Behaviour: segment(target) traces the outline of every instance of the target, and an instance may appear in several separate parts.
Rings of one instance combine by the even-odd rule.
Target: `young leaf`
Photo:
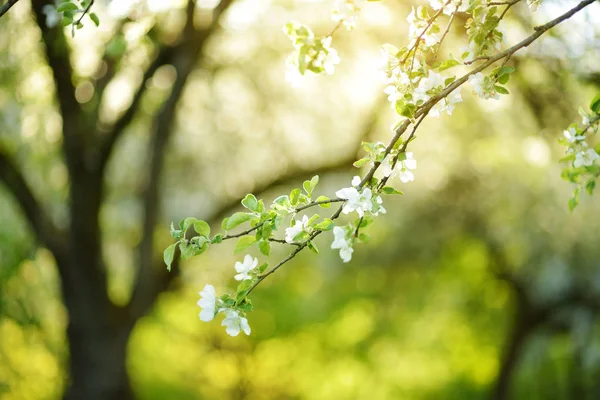
[[[388,186],[386,186],[382,188],[382,191],[386,194],[398,194],[402,195],[404,193],[400,191],[395,189],[395,188]]]
[[[229,230],[234,228],[251,219],[252,217],[246,213],[242,212],[235,212],[231,217],[227,218],[227,222],[223,221],[225,230]]]
[[[179,246],[181,253],[181,260],[185,260],[189,259],[195,255],[196,255],[196,251],[195,247],[183,241],[180,241]]]
[[[316,254],[319,254],[319,251],[316,245],[311,241],[309,241],[308,244],[308,248]]]
[[[590,105],[590,109],[594,112],[598,114],[600,114],[600,94],[597,94],[593,99]]]
[[[198,234],[202,236],[209,237],[210,235],[210,227],[207,222],[206,222],[202,220],[196,220],[193,224],[194,229]]]
[[[90,13],[89,16],[90,18],[94,23],[98,28],[100,24],[100,21],[96,13]]]
[[[243,206],[250,210],[255,212],[259,212],[259,204],[257,198],[252,194],[247,194],[241,202]]]
[[[70,2],[65,2],[61,4],[56,8],[57,13],[58,12],[72,12],[78,10],[78,6]]]
[[[333,229],[334,224],[332,220],[328,218],[325,218],[324,220],[314,226],[314,228],[323,231],[328,231],[332,229]]]
[[[258,241],[258,247],[261,253],[265,255],[265,256],[269,256],[270,252],[270,242],[267,240],[263,240],[265,239]]]
[[[171,269],[171,265],[173,261],[174,257],[175,249],[177,243],[176,243],[169,246],[165,250],[163,254],[163,258],[165,263],[167,266],[167,270],[170,271]]]
[[[320,196],[316,199],[316,203],[317,202],[329,201],[330,199],[326,196]],[[329,208],[331,207],[331,203],[322,203],[324,204],[320,204],[318,205],[322,208]]]
[[[246,249],[256,242],[256,237],[254,236],[244,236],[240,238],[236,244],[234,251],[234,254],[237,254]]]

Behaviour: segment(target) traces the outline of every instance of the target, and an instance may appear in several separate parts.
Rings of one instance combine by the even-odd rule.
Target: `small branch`
[[[73,25],[74,27],[78,25],[80,24],[82,20],[89,11],[94,3],[95,0],[90,0],[89,4],[86,7],[83,11],[81,16],[79,18]],[[76,28],[72,28],[74,29]]]
[[[1,6],[0,7],[0,17],[2,17],[10,8],[16,4],[18,0],[7,0],[9,1]]]
[[[295,212],[299,212],[304,210],[318,205],[329,204],[339,202],[344,202],[347,200],[339,198],[333,198],[335,199],[331,199],[319,201],[314,201],[306,205],[295,208]]]
[[[581,132],[580,134],[583,135],[589,130],[590,130],[593,125],[597,123],[596,122],[600,121],[600,114],[598,114],[589,121],[589,122]]]
[[[267,221],[263,221],[255,226],[237,234],[227,235],[222,238],[222,240],[226,240],[234,238],[236,238],[247,235],[247,234],[251,233],[261,227]]]
[[[34,195],[21,172],[11,158],[0,149],[0,181],[4,182],[9,191],[13,194],[19,205],[38,241],[48,248],[54,255],[58,259],[62,260],[62,256],[65,252],[66,244],[66,239],[62,233],[53,225]]]
[[[291,242],[291,243],[281,239],[269,238],[269,241],[272,242],[278,243],[295,246],[300,246],[301,244],[302,243],[295,242]]]
[[[63,120],[63,148],[68,168],[71,173],[80,171],[83,166],[82,164],[84,149],[84,139],[81,128],[82,109],[75,97],[75,89],[72,81],[73,73],[70,61],[70,48],[63,31],[62,26],[48,28],[45,23],[45,15],[43,11],[44,6],[53,3],[46,1],[32,1],[32,7],[36,22],[41,32],[41,39],[45,46],[44,50],[48,65],[52,69],[60,113]]]
[[[114,124],[107,134],[105,134],[106,137],[99,146],[100,148],[97,160],[92,164],[96,169],[100,171],[104,169],[115,145],[118,140],[132,121],[138,110],[142,99],[148,87],[146,83],[154,74],[160,66],[168,64],[172,59],[177,50],[175,47],[163,47],[159,51],[157,56],[151,64],[147,67],[139,86],[134,95],[130,105],[125,112]]]

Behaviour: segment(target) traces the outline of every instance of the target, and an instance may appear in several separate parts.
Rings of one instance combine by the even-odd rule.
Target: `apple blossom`
[[[201,292],[199,292],[200,298],[197,303],[203,310],[198,314],[201,321],[208,322],[214,318],[217,305],[217,300],[215,294],[215,289],[211,284],[207,284]]]
[[[235,270],[239,273],[234,276],[234,279],[239,281],[244,280],[252,279],[252,277],[248,274],[257,267],[258,263],[258,258],[253,258],[247,253],[244,258],[243,262],[235,262]]]
[[[225,317],[220,326],[226,326],[226,333],[234,337],[238,335],[242,330],[246,335],[250,335],[251,331],[248,321],[245,317],[241,316],[239,311],[230,309],[226,309],[222,311],[225,313]]]

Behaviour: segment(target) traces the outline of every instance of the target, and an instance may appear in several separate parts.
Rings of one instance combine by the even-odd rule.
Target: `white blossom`
[[[48,28],[52,28],[58,25],[61,20],[61,16],[60,15],[57,11],[55,6],[51,4],[47,4],[49,5],[45,5],[42,9],[42,13],[46,15],[45,23]]]
[[[309,222],[308,216],[304,215],[301,220],[296,220],[293,226],[286,228],[285,233],[285,239],[287,243],[293,243],[296,236],[302,232],[308,232],[309,230],[308,222]]]
[[[531,10],[531,11],[536,12],[540,4],[540,0],[527,0],[527,4]]]
[[[443,14],[450,15],[456,11],[460,12],[464,12],[468,10],[469,6],[469,0],[453,0],[447,4],[445,4],[449,2],[446,0],[430,0],[430,6],[436,11],[443,7]]]
[[[347,237],[349,232],[347,227],[342,228],[342,227],[337,226],[333,228],[334,241],[331,246],[332,249],[339,249],[339,254],[343,262],[349,262],[351,259],[353,251],[352,244],[352,239]]]
[[[335,0],[332,12],[332,17],[333,21],[337,22],[342,21],[343,25],[348,31],[353,30],[356,26],[359,20],[364,0]]]
[[[247,280],[252,278],[249,274],[253,269],[257,267],[258,263],[258,258],[253,258],[247,253],[244,258],[243,262],[235,262],[235,269],[238,274],[234,275],[234,279],[239,281],[242,280]]]
[[[246,335],[250,335],[251,331],[250,327],[246,318],[240,315],[239,311],[230,309],[224,310],[225,314],[225,319],[222,321],[221,326],[225,326],[227,334],[231,336],[237,336],[242,330]]]
[[[406,158],[402,161],[398,160],[394,168],[392,168],[392,164],[394,156],[390,154],[386,157],[382,163],[381,167],[384,176],[393,178],[398,177],[401,181],[405,183],[409,182],[414,181],[414,174],[410,171],[416,169],[417,164],[412,152],[406,152],[405,155]]]
[[[372,207],[371,197],[372,199],[372,192],[370,188],[364,188],[361,193],[354,187],[340,189],[336,193],[337,197],[347,200],[344,204],[342,210],[343,214],[348,214],[351,212],[356,211],[360,217],[364,216],[365,211],[371,211]]]
[[[439,42],[441,38],[439,27],[436,23],[431,24],[426,20],[419,17],[421,13],[422,7],[417,7],[416,9],[413,7],[410,14],[408,15],[407,20],[409,24],[409,37],[411,41],[408,48],[414,47],[416,41],[419,37],[424,41],[426,46],[429,47],[433,46]]]
[[[441,74],[437,73],[432,70],[429,70],[428,76],[423,78],[419,82],[419,86],[415,90],[413,94],[413,100],[416,104],[419,101],[427,102],[430,98],[430,95],[426,93],[433,89],[439,88],[440,86],[444,86],[445,78]]]
[[[380,195],[376,196],[378,197],[373,198],[372,203],[373,203],[372,208],[372,214],[373,216],[377,216],[380,214],[384,214],[388,211],[383,207],[383,201]]]
[[[469,76],[468,81],[473,87],[474,92],[482,99],[489,99],[491,98],[495,99],[499,99],[499,94],[495,91],[494,86],[494,81],[488,77],[486,77],[480,72],[476,73],[476,74]]]
[[[453,106],[457,103],[462,102],[462,97],[460,91],[460,87],[452,92],[447,96],[436,103],[432,108],[429,114],[433,117],[439,117],[441,113],[446,112],[451,115],[455,107]]]
[[[575,160],[572,165],[577,168],[584,166],[593,166],[594,162],[600,159],[600,157],[594,149],[586,149],[588,150],[577,152]]]
[[[568,142],[573,144],[574,143],[585,140],[585,136],[583,135],[577,135],[577,130],[573,127],[572,127],[567,130],[563,130],[563,135],[567,141]]]
[[[215,288],[211,285],[207,283],[204,288],[199,294],[201,298],[198,300],[197,305],[201,307],[202,311],[198,314],[201,321],[208,322],[214,318],[217,300],[215,294]]]
[[[324,60],[323,61],[323,67],[328,75],[332,75],[333,74],[335,69],[335,65],[339,64],[340,60],[340,56],[339,58],[337,51],[333,48],[330,48],[327,53]]]

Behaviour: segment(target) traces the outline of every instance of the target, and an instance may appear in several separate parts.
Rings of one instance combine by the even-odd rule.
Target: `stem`
[[[1,6],[0,7],[0,17],[4,15],[12,6],[16,4],[18,0],[9,0],[9,1]]]

